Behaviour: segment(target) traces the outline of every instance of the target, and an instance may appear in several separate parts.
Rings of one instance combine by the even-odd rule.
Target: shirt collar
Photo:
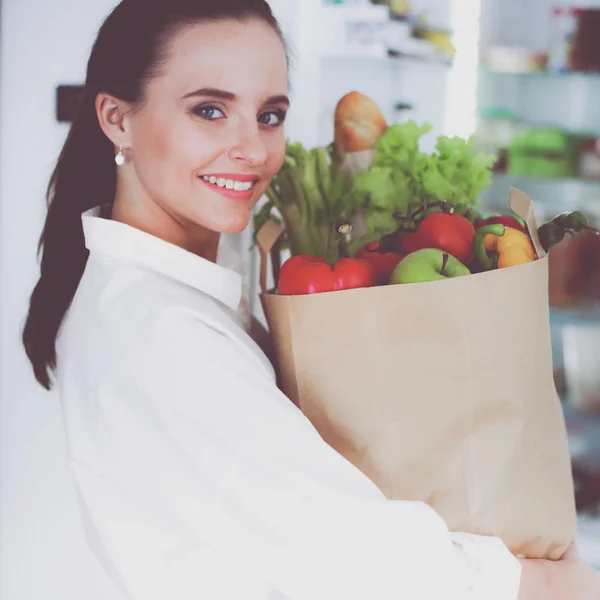
[[[103,218],[104,207],[98,206],[82,214],[82,222],[86,246],[89,251],[109,256],[114,259],[154,271],[188,285],[213,297],[236,311],[241,301],[242,291],[242,279],[240,273],[211,262],[175,245],[123,223]]]

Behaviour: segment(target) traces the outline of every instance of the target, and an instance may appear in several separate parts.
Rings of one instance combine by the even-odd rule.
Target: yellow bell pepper
[[[528,235],[518,230],[502,225],[490,225],[479,228],[475,237],[474,244],[475,255],[480,263],[484,270],[489,270],[519,265],[534,261],[537,257],[532,243]]]

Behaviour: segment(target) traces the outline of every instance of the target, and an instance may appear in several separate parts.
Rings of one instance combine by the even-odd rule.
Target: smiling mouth
[[[242,192],[251,190],[254,186],[257,180],[247,181],[240,181],[212,176],[202,176],[201,178],[206,182],[211,184],[219,188],[234,191]]]

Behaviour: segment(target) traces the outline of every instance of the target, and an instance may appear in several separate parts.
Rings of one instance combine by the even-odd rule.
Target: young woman
[[[285,148],[283,124],[288,106],[286,49],[278,26],[265,0],[123,0],[103,24],[89,60],[84,98],[49,185],[49,209],[42,237],[41,277],[32,295],[23,341],[38,381],[49,389],[54,370],[61,395],[70,459],[89,543],[124,598],[135,600],[262,600],[483,599],[592,598],[593,575],[575,559],[555,564],[516,560],[497,539],[450,533],[441,518],[423,503],[388,501],[370,480],[324,443],[302,413],[278,391],[270,361],[241,326],[236,313],[241,295],[240,275],[217,264],[220,234],[240,232],[248,225],[252,209],[282,164]]]

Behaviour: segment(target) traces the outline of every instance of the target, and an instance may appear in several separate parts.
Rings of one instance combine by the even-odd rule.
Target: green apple
[[[424,248],[411,253],[401,260],[393,272],[390,279],[390,284],[413,283],[435,281],[468,275],[471,273],[466,266],[453,256],[441,250],[432,248]]]

